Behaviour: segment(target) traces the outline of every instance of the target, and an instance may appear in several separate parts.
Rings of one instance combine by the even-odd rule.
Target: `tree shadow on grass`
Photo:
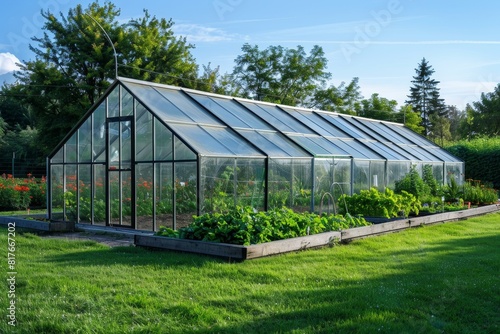
[[[217,325],[205,330],[195,330],[190,333],[286,333],[290,332],[333,333],[498,333],[500,326],[500,279],[497,274],[500,270],[499,255],[494,253],[500,249],[500,235],[448,241],[429,245],[422,254],[409,254],[403,251],[387,251],[385,255],[395,259],[389,262],[375,258],[363,260],[372,262],[372,266],[384,266],[393,274],[363,278],[359,275],[353,280],[335,281],[335,275],[320,273],[309,275],[307,279],[311,282],[318,282],[317,287],[302,289],[277,287],[275,292],[265,296],[257,291],[222,301],[218,299],[200,301],[203,307],[220,309],[221,314],[231,314],[231,309],[245,305],[244,313],[252,315],[253,320],[235,324],[228,320],[228,325]],[[179,307],[171,311],[191,317],[196,317],[196,313],[191,309]],[[318,258],[323,261],[325,256],[308,252],[308,260],[314,261]],[[249,274],[246,280],[255,283],[262,279],[258,274]],[[325,262],[325,271],[332,267],[331,263]],[[349,261],[358,261],[354,255]],[[277,272],[284,268],[275,267]]]
[[[190,331],[183,330],[178,333],[356,333],[497,333],[500,328],[500,279],[498,275],[500,264],[498,252],[500,248],[500,234],[480,237],[465,237],[440,240],[423,241],[423,247],[397,246],[393,249],[382,248],[371,254],[370,247],[362,243],[354,243],[346,247],[364,247],[364,252],[343,252],[339,254],[336,249],[314,250],[234,264],[234,268],[238,275],[234,278],[240,285],[249,287],[246,292],[213,297],[193,301],[195,308],[184,302],[169,306],[167,316],[174,315],[187,322],[206,317],[201,312],[208,309],[221,316],[215,319],[212,325]],[[227,261],[205,256],[166,251],[154,251],[131,247],[98,250],[93,249],[48,256],[43,259],[64,266],[109,266],[119,264],[135,266],[142,265],[155,265],[173,268],[194,269],[208,263],[221,263]],[[362,263],[352,274],[352,278],[336,275],[337,270],[349,263]],[[224,279],[214,268],[204,280]],[[303,276],[305,288],[292,284],[302,282],[292,275]],[[323,270],[310,270],[306,262]],[[385,274],[377,275],[378,269]]]

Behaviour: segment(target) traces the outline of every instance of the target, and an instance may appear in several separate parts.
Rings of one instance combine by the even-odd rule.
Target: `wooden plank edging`
[[[422,225],[461,219],[500,211],[500,204],[496,204],[487,206],[465,210],[452,212],[448,212],[421,217],[397,220],[368,226],[347,229],[340,232],[326,232],[313,235],[246,246],[191,240],[163,237],[164,236],[135,235],[135,245],[140,246],[203,254],[242,260],[251,259],[317,247],[327,246],[336,241],[345,241],[398,231]]]
[[[47,222],[14,217],[0,217],[0,225],[7,226],[11,223],[15,223],[15,228],[23,228],[36,230],[40,231],[55,232],[67,232],[74,231],[76,225],[72,222]]]

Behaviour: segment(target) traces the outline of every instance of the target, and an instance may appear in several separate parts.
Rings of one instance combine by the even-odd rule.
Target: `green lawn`
[[[7,324],[7,293],[2,292],[0,333],[341,333],[500,333],[500,214],[492,214],[470,220],[417,228],[398,233],[355,241],[349,244],[235,263],[203,256],[146,250],[132,247],[110,248],[93,242],[54,240],[16,231],[16,306],[17,325],[14,329]],[[1,270],[7,277],[7,229],[0,228]],[[3,291],[8,291],[7,282],[3,277]]]

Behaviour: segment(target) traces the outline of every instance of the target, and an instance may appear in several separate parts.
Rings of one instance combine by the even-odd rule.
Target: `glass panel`
[[[249,126],[241,119],[230,112],[225,108],[221,106],[219,102],[224,99],[212,98],[198,94],[188,93],[189,95],[211,112],[220,119],[221,119],[228,125],[232,127],[243,127],[248,128]]]
[[[106,141],[105,136],[105,124],[106,120],[105,115],[105,104],[103,103],[96,108],[92,115],[93,121],[93,160],[96,162],[105,162],[106,158],[105,155]]]
[[[404,162],[388,161],[387,164],[388,173],[387,176],[387,187],[391,189],[395,189],[395,185],[396,181],[398,181],[404,178],[406,174],[410,171],[410,167],[411,163],[409,162]]]
[[[235,185],[236,181],[235,176],[235,158],[203,158],[201,166],[200,194],[201,212],[225,212],[234,207],[236,202]]]
[[[335,159],[333,162],[333,173],[334,177],[332,187],[332,194],[336,202],[342,194],[351,195],[351,160],[345,159]],[[343,204],[341,203],[337,203],[337,206]]]
[[[363,133],[358,129],[348,122],[342,117],[334,114],[332,113],[321,113],[320,115],[336,127],[340,129],[349,135],[349,137],[354,138],[366,138],[370,139],[372,138]]]
[[[293,201],[292,176],[292,159],[269,159],[268,186],[268,205],[269,209],[280,208],[285,206],[291,208]]]
[[[136,214],[137,218],[136,225],[136,229],[153,231],[154,229],[153,220],[154,193],[153,174],[154,176],[153,164],[137,164],[136,167]]]
[[[292,162],[292,192],[293,190],[292,199],[292,207],[294,211],[300,212],[311,211],[312,191],[312,159],[293,159]]]
[[[370,166],[370,187],[374,187],[378,189],[380,191],[384,191],[385,187],[385,180],[386,176],[385,167],[385,162],[383,161],[371,161]]]
[[[135,95],[135,97],[139,100],[145,105],[154,113],[159,117],[164,120],[168,120],[188,122],[193,122],[193,120],[188,117],[179,109],[169,101],[162,95],[156,90],[152,87],[138,84],[133,84],[128,82],[123,84]]]
[[[265,165],[265,159],[236,159],[236,173],[235,177],[236,181],[236,204],[240,206],[250,206],[255,209],[260,211],[264,209],[264,187]]]
[[[175,160],[196,160],[196,156],[194,152],[193,152],[180,140],[176,137],[174,137],[174,144]]]
[[[446,183],[449,184],[451,179],[453,178],[457,181],[458,185],[462,185],[464,182],[464,177],[463,164],[451,164],[447,163],[445,164],[446,174]]]
[[[171,131],[166,128],[159,120],[155,118],[154,125],[155,123],[155,160],[173,160],[173,149],[172,140],[173,140]]]
[[[75,132],[66,143],[65,145],[66,149],[65,163],[76,163],[77,161],[77,133]]]
[[[53,164],[56,163],[63,163],[64,161],[64,145],[54,156],[51,160],[50,162]]]
[[[93,176],[94,180],[93,185],[94,185],[93,189],[94,193],[93,198],[93,211],[94,209],[93,223],[97,225],[106,225],[106,191],[105,187],[106,177],[106,165],[93,165],[94,170],[94,174]]]
[[[155,165],[155,170],[156,176],[155,180],[156,194],[156,231],[162,226],[172,228],[174,228],[173,219],[173,163],[159,163]]]
[[[321,212],[338,213],[338,205],[343,205],[343,203],[338,203],[338,199],[342,194],[351,195],[351,159],[315,159],[314,163],[315,167],[315,179],[314,192],[315,196],[314,201],[315,204],[314,209],[315,212]]]
[[[131,127],[131,121],[125,121],[120,123],[121,133],[122,138],[121,143],[121,156],[120,167],[123,169],[130,169],[131,167],[132,156],[131,155],[131,142],[132,138]]]
[[[78,201],[77,172],[77,165],[65,165],[65,188],[64,195],[65,211],[66,219],[70,221],[77,221],[78,217],[77,213],[78,207]]]
[[[370,186],[370,162],[361,160],[353,160],[354,167],[353,184],[353,192],[358,193],[362,190],[367,190]]]
[[[119,226],[132,227],[132,202],[131,190],[132,186],[131,181],[131,171],[111,171],[107,174],[109,175],[110,189],[110,206],[111,224]]]
[[[176,209],[176,224],[175,228],[178,228],[186,226],[192,222],[192,216],[197,214],[197,162],[182,162],[175,164],[175,180],[174,187],[175,185]]]
[[[92,165],[78,165],[78,190],[79,194],[78,199],[78,205],[79,219],[81,222],[85,222],[89,223],[92,222],[92,190],[91,175]]]
[[[120,131],[120,122],[112,122],[108,124],[109,134],[109,163],[110,169],[120,169],[120,139],[119,135]]]
[[[79,162],[91,162],[91,135],[92,137],[91,128],[92,130],[91,122],[91,118],[88,118],[80,127],[78,130],[78,141],[79,151],[78,158]]]
[[[51,196],[51,202],[50,204],[52,208],[53,219],[63,219],[63,208],[65,200],[64,197],[64,169],[63,165],[57,166],[52,165],[50,168]]]
[[[196,151],[206,155],[235,155],[229,149],[216,140],[200,127],[196,125],[192,125],[170,124],[175,132],[181,135],[181,137],[191,145]]]
[[[208,132],[211,136],[228,148],[233,154],[240,156],[261,156],[262,154],[249,143],[241,137],[229,129],[223,128],[207,127],[203,127],[204,130]]]
[[[143,106],[139,104],[136,108],[137,112],[136,113],[136,161],[153,161],[153,118],[152,114],[147,111]]]
[[[155,89],[163,96],[169,101],[179,110],[186,115],[186,117],[193,121],[197,123],[211,124],[216,125],[223,125],[218,120],[205,110],[195,103],[185,95],[182,91],[156,87]]]
[[[252,131],[241,130],[237,132],[244,137],[250,142],[261,150],[267,155],[271,157],[307,157],[311,155],[303,150],[295,143],[279,133],[274,132]]]
[[[437,180],[438,184],[443,185],[444,185],[444,164],[442,163],[440,164],[432,164],[432,169],[434,178]]]
[[[378,154],[374,151],[370,149],[361,142],[354,140],[341,139],[340,141],[336,141],[334,142],[340,146],[340,142],[342,142],[350,147],[350,150],[346,150],[346,152],[351,153],[353,150],[360,153],[364,156],[370,159],[378,159],[382,160],[383,158],[382,156]]]
[[[121,108],[122,108],[121,112],[121,116],[131,116],[133,115],[134,101],[133,96],[124,88],[120,86],[122,95],[121,104]]]
[[[119,109],[119,93],[120,87],[118,86],[112,90],[108,96],[107,101],[108,113],[108,117],[116,117],[120,116]]]

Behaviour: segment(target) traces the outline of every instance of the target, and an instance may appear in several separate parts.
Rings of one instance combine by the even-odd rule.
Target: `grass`
[[[0,301],[1,319],[0,332],[4,333],[375,333],[499,333],[500,326],[500,213],[462,221],[413,229],[398,233],[355,241],[349,244],[235,263],[203,256],[146,250],[132,247],[110,248],[92,241],[77,241],[49,239],[17,230],[16,238],[17,250],[16,302],[18,323],[13,332],[6,319],[7,298],[4,292]],[[0,233],[1,271],[7,275],[7,230],[2,228]],[[3,279],[3,292],[7,289],[7,280]]]

